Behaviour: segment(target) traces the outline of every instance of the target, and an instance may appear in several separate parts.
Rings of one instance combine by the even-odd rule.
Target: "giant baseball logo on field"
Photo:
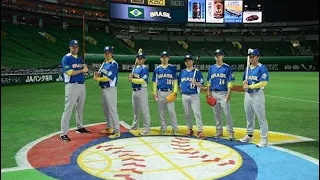
[[[199,139],[195,137],[187,137],[182,134],[187,132],[186,127],[180,126],[181,135],[175,136],[171,135],[168,129],[168,135],[163,136],[159,136],[159,127],[152,128],[152,132],[150,136],[138,136],[139,130],[129,131],[125,128],[126,124],[122,122],[121,132],[122,132],[121,138],[115,139],[109,139],[107,136],[99,134],[99,130],[104,129],[104,124],[96,124],[87,128],[93,132],[92,134],[76,134],[73,130],[69,134],[72,142],[63,142],[59,140],[57,133],[53,134],[31,143],[18,152],[16,158],[21,168],[34,168],[46,175],[58,179],[109,179],[132,180],[151,180],[175,179],[179,180],[218,179],[319,179],[318,161],[304,155],[272,146],[265,148],[258,148],[253,144],[241,143],[237,141],[230,141],[224,138],[220,139],[209,138],[215,133],[215,128],[208,126],[204,127],[204,133],[210,137],[205,140]],[[288,142],[311,141],[312,139],[281,133],[269,132],[270,145]],[[245,134],[245,130],[236,128],[236,137],[239,138]],[[257,130],[253,137],[259,137],[259,133]],[[259,142],[259,138],[255,139],[254,143]]]

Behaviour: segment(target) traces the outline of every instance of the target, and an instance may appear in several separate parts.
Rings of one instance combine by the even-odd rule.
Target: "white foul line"
[[[306,102],[310,102],[319,104],[319,102],[318,101],[306,100],[300,99],[290,98],[278,96],[266,95],[265,96],[276,98],[283,99],[292,100]]]

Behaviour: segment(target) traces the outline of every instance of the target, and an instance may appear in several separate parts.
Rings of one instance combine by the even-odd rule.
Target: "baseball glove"
[[[174,92],[170,93],[166,98],[167,102],[169,102],[170,103],[175,101],[177,96],[178,95]]]
[[[214,106],[216,103],[216,99],[211,96],[207,96],[206,98],[207,104],[211,105],[209,106]]]

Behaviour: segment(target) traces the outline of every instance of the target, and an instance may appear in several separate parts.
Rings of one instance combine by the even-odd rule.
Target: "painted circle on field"
[[[243,162],[242,156],[234,149],[220,143],[192,138],[182,137],[171,137],[173,136],[163,137],[151,136],[149,137],[137,137],[121,139],[100,143],[90,147],[81,152],[77,158],[78,166],[83,170],[93,176],[104,179],[117,179],[119,178],[128,179],[215,179],[223,177],[233,173],[241,167]]]

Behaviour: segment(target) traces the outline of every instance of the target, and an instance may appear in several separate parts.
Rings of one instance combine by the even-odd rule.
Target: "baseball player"
[[[120,132],[120,128],[119,117],[117,111],[117,86],[116,88],[118,81],[118,64],[113,58],[113,47],[107,46],[104,49],[104,53],[105,61],[102,65],[98,72],[96,72],[93,78],[95,80],[99,82],[99,86],[101,87],[102,91],[102,101],[104,114],[106,118],[107,125],[106,129],[103,130],[99,133],[106,134],[112,134],[107,137],[111,138],[115,138],[120,137],[121,133]]]
[[[173,65],[169,64],[168,65],[169,58],[169,54],[166,50],[161,53],[161,65],[157,66],[154,71],[152,80],[153,82],[153,97],[156,102],[157,100],[159,116],[161,124],[160,133],[162,135],[166,133],[167,127],[166,121],[165,118],[165,109],[167,105],[167,107],[170,117],[171,121],[172,131],[173,135],[176,135],[178,132],[177,119],[175,110],[175,106],[174,102],[167,102],[167,101],[166,97],[173,93],[174,94],[176,95],[178,88],[178,84],[176,74],[176,69]]]
[[[260,128],[261,141],[257,145],[257,147],[266,147],[268,144],[268,124],[265,115],[265,105],[264,88],[267,84],[269,80],[268,72],[266,66],[259,63],[259,59],[260,53],[258,49],[251,49],[248,54],[250,59],[249,59],[251,64],[247,72],[246,69],[243,75],[243,87],[246,91],[244,101],[244,107],[246,115],[247,123],[247,135],[239,141],[244,142],[252,142],[253,138],[254,127],[254,123],[255,115],[257,116],[259,122]],[[246,72],[248,78],[246,81]]]
[[[196,123],[198,131],[197,137],[201,139],[205,139],[205,137],[203,133],[203,126],[201,114],[200,103],[200,99],[199,92],[200,94],[200,89],[204,84],[202,73],[198,70],[194,68],[193,67],[194,61],[192,55],[186,55],[184,58],[184,63],[185,61],[186,68],[181,71],[178,77],[178,83],[181,91],[182,97],[182,101],[184,109],[186,121],[187,121],[188,132],[187,136],[192,136],[194,132],[192,127],[191,110],[193,111],[193,114],[196,120]]]
[[[235,80],[233,73],[232,67],[225,63],[223,63],[224,53],[222,49],[218,49],[214,52],[215,56],[216,64],[209,66],[207,81],[208,81],[207,96],[211,96],[217,100],[216,105],[212,107],[214,112],[216,123],[216,138],[219,138],[223,136],[223,129],[221,115],[221,109],[222,109],[226,118],[226,125],[229,136],[229,140],[234,140],[234,134],[232,118],[230,112],[230,99],[231,89]]]
[[[65,105],[63,114],[61,120],[61,128],[60,139],[63,141],[71,141],[67,135],[69,128],[70,119],[72,114],[73,109],[76,104],[76,121],[77,133],[84,133],[88,134],[91,131],[86,130],[83,125],[83,112],[86,96],[85,77],[84,73],[88,72],[88,68],[86,64],[85,64],[80,56],[78,56],[79,44],[77,40],[70,40],[69,45],[70,53],[66,54],[62,59],[63,77],[65,84]]]
[[[132,104],[134,111],[134,117],[133,122],[131,128],[132,130],[138,129],[140,112],[141,110],[143,115],[144,121],[144,127],[143,132],[138,133],[141,135],[148,135],[150,132],[150,114],[148,100],[148,88],[147,90],[148,84],[149,71],[147,67],[148,66],[143,65],[146,59],[144,53],[138,53],[136,57],[137,66],[134,68],[133,75],[131,72],[128,79],[132,84],[133,91],[132,94]]]

